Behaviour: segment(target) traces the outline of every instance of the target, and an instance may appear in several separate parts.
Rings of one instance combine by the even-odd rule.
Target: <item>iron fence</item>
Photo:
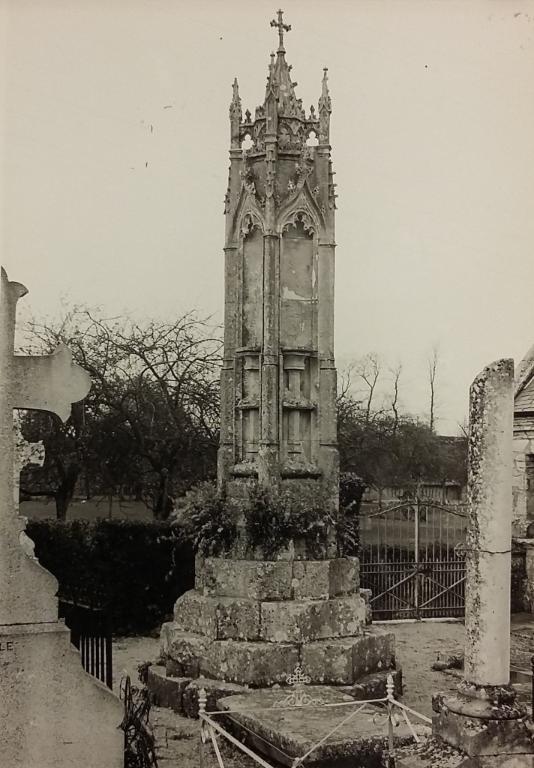
[[[83,667],[89,673],[104,683],[112,690],[113,683],[112,646],[112,627],[110,610],[103,606],[95,606],[79,602],[62,597],[59,601],[59,616],[64,619],[71,632],[71,642],[79,650]]]

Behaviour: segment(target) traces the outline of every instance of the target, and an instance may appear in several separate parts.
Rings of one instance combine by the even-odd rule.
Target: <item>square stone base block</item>
[[[395,668],[394,635],[373,627],[359,636],[312,641],[304,643],[230,640],[217,640],[191,632],[184,632],[176,622],[163,625],[161,633],[161,653],[166,662],[167,673],[175,677],[194,678],[202,676],[254,687],[268,687],[274,684],[284,684],[297,665],[301,665],[313,684],[338,685],[354,685],[363,676],[377,672],[384,672]]]
[[[260,753],[284,766],[291,766],[296,758],[301,757],[345,719],[351,711],[356,712],[358,705],[346,706],[352,698],[336,689],[320,686],[305,686],[305,693],[312,699],[323,701],[312,707],[285,709],[281,706],[287,694],[287,690],[252,691],[245,696],[234,696],[219,701],[220,708],[232,711],[224,718],[227,727],[239,734],[247,733],[247,742]],[[367,768],[383,768],[383,756],[387,746],[387,720],[380,716],[384,710],[369,706],[367,712],[356,714],[327,738],[304,762],[308,766],[347,768],[361,765]],[[396,743],[400,745],[411,741],[413,737],[403,723],[396,728]],[[324,704],[344,704],[344,706],[324,706]]]
[[[465,753],[469,757],[491,756],[521,754],[534,754],[534,744],[532,723],[525,718],[503,719],[494,719],[471,717],[454,712],[444,706],[433,718],[433,735]]]
[[[278,561],[229,559],[197,556],[195,564],[195,586],[197,591],[206,596],[235,597],[259,601],[272,601],[302,599],[325,599],[357,593],[359,588],[359,562],[357,558],[347,557],[325,560],[282,560]]]
[[[272,601],[258,601],[242,597],[207,596],[196,590],[190,590],[182,595],[176,602],[174,610],[174,622],[181,631],[200,634],[212,640],[261,640],[269,642],[306,642],[314,640],[360,635],[366,623],[367,608],[364,599],[358,594],[340,597],[330,597],[318,599],[300,598]]]
[[[70,643],[70,632],[63,622],[51,622],[39,624],[0,625],[0,674],[1,678],[0,717],[2,732],[0,739],[0,766],[7,768],[72,768],[77,765],[86,768],[122,768],[124,761],[123,751],[124,735],[119,726],[123,717],[123,705],[108,688],[83,670],[79,654]]]

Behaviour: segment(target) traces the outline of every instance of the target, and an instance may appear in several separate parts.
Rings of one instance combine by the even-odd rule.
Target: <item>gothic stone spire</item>
[[[271,55],[265,99],[252,116],[247,109],[241,119],[241,105],[235,83],[230,117],[232,128],[229,183],[226,200],[225,281],[225,345],[221,395],[221,438],[218,473],[220,487],[232,494],[243,478],[257,478],[260,484],[297,483],[303,478],[312,483],[323,477],[330,485],[333,509],[337,503],[337,457],[335,411],[335,378],[333,324],[335,194],[331,164],[328,127],[331,107],[325,71],[318,107],[306,114],[296,92],[284,46],[284,33],[290,31],[280,10],[272,25],[278,32],[278,51]],[[242,145],[247,135],[253,142],[248,148]],[[307,143],[313,133],[318,141]]]

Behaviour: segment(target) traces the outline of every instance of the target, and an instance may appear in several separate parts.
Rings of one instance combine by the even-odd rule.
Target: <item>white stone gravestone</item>
[[[118,699],[103,685],[83,670],[78,652],[70,645],[70,631],[58,618],[56,579],[30,555],[24,541],[24,519],[19,517],[14,495],[15,446],[13,424],[13,409],[22,408],[50,411],[65,419],[69,416],[71,404],[85,397],[91,385],[87,373],[73,363],[68,349],[61,345],[52,355],[39,357],[16,356],[13,352],[17,301],[27,292],[23,285],[9,281],[3,268],[0,277],[0,734],[0,766],[12,768],[123,768],[123,734],[118,728],[122,718],[122,708]]]

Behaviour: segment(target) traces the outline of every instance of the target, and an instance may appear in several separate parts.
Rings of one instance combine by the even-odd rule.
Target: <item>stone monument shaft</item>
[[[475,379],[470,389],[468,498],[470,518],[466,546],[466,595],[465,626],[466,632],[464,674],[456,695],[437,697],[434,703],[433,735],[459,749],[468,757],[454,764],[462,767],[533,766],[534,743],[524,707],[516,699],[516,692],[510,684],[510,609],[512,494],[512,449],[514,369],[512,359],[502,359],[486,367]]]
[[[236,79],[230,109],[231,137],[229,183],[225,203],[226,229],[225,258],[225,322],[224,359],[221,383],[221,438],[218,463],[219,486],[231,494],[245,478],[255,478],[264,486],[301,480],[326,482],[334,499],[338,484],[338,459],[336,435],[336,373],[334,361],[334,233],[335,197],[329,139],[331,105],[325,68],[317,112],[313,105],[307,115],[298,97],[285,56],[284,31],[289,31],[280,11],[272,25],[278,29],[279,43],[277,53],[271,55],[264,101],[252,116],[247,109],[244,118]],[[241,147],[248,137],[250,149]]]
[[[502,360],[485,369],[474,381],[470,390],[469,472],[468,496],[470,515],[467,543],[466,570],[467,576],[465,620],[466,632],[465,667],[464,675],[466,682],[478,685],[507,686],[510,680],[510,580],[511,558],[513,394],[514,369],[512,360]]]

